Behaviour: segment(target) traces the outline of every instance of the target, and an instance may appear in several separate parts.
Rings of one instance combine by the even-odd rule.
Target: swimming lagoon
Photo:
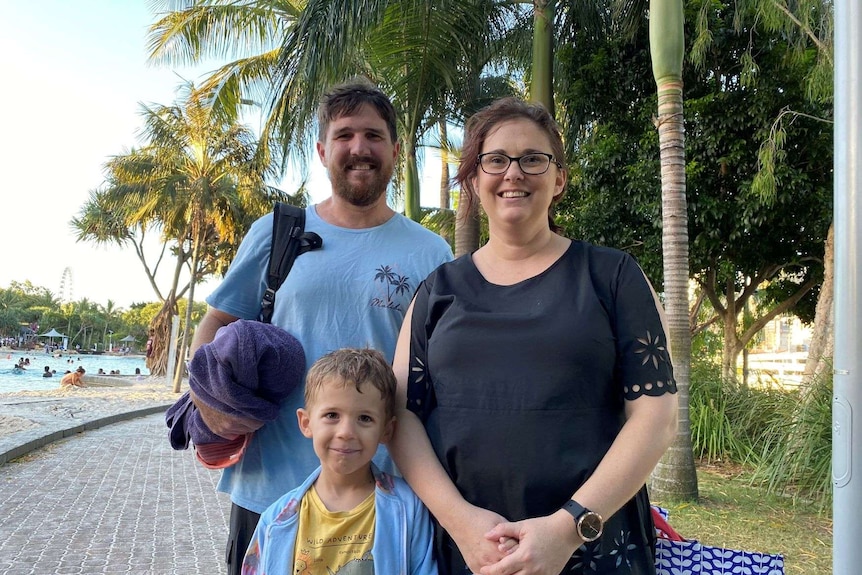
[[[0,353],[0,393],[30,390],[43,390],[59,388],[60,380],[67,370],[73,371],[81,365],[89,375],[97,375],[100,368],[107,374],[117,370],[129,379],[135,379],[135,369],[139,368],[143,377],[149,375],[143,356],[137,355],[132,356],[77,354],[64,354],[59,357],[39,352],[8,351],[4,350]],[[20,358],[29,358],[31,364],[24,370],[13,369]],[[43,377],[44,366],[57,371],[53,377]]]

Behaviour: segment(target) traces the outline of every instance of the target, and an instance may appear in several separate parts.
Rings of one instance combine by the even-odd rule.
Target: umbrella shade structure
[[[66,337],[65,335],[60,333],[56,331],[53,327],[50,331],[42,334],[39,334],[39,337],[47,337],[51,338],[56,337]]]
[[[127,335],[127,336],[117,341],[124,342],[131,342],[136,341],[136,338],[135,337],[131,335]]]
[[[45,333],[39,335],[39,337],[48,337],[52,346],[53,346],[53,339],[56,337],[63,338],[67,337],[65,335],[60,333],[56,331],[53,327],[51,330]]]

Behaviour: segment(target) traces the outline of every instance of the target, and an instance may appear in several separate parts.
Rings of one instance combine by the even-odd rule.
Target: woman
[[[651,286],[633,259],[625,253],[563,238],[553,222],[552,208],[563,197],[567,179],[563,145],[556,124],[543,107],[505,98],[480,111],[468,122],[457,182],[480,201],[489,221],[489,241],[477,251],[439,268],[419,287],[399,337],[394,365],[399,381],[399,427],[390,449],[401,472],[438,521],[437,551],[442,573],[543,573],[654,574],[654,534],[645,486],[647,477],[673,439],[676,429],[676,392],[660,307]]]

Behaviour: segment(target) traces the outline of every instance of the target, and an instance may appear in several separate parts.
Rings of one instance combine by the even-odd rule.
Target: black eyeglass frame
[[[541,152],[533,152],[517,157],[513,157],[497,152],[487,152],[478,155],[476,162],[482,171],[489,175],[503,175],[510,167],[512,162],[517,162],[519,168],[525,175],[542,175],[548,171],[552,163],[560,169],[563,167],[561,163],[555,160],[552,154]],[[529,172],[524,169],[520,162],[523,158],[536,155],[545,157],[549,160],[546,168],[540,172]],[[488,172],[482,164],[482,158],[486,156],[497,156],[507,158],[508,162],[504,169],[499,172]]]

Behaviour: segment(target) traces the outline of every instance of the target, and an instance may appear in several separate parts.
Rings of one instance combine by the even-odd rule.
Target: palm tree
[[[699,496],[691,440],[688,401],[691,366],[691,332],[689,322],[688,281],[689,276],[687,203],[686,199],[682,81],[682,66],[684,50],[682,0],[650,0],[649,26],[651,55],[658,96],[658,113],[655,123],[659,133],[662,189],[662,243],[665,304],[668,322],[668,336],[679,395],[678,430],[677,437],[654,471],[651,481],[652,492],[658,497],[679,500],[695,500]]]
[[[553,92],[553,57],[555,0],[534,0],[534,20],[533,41],[531,99],[544,105],[553,116],[555,112]]]
[[[399,116],[399,128],[404,154],[402,169],[407,216],[419,220],[419,183],[416,151],[424,133],[439,120],[448,98],[462,90],[463,79],[476,76],[494,52],[489,40],[503,28],[512,4],[495,0],[462,1],[454,0],[349,2],[328,0],[307,3],[300,9],[288,2],[238,3],[220,0],[198,1],[185,2],[184,7],[163,17],[151,27],[150,57],[153,61],[189,64],[206,57],[239,56],[214,72],[201,86],[218,106],[237,114],[243,103],[257,102],[264,112],[262,140],[279,152],[283,168],[288,157],[306,158],[314,140],[314,118],[320,97],[329,86],[355,75],[366,75],[392,96]]]
[[[471,79],[465,80],[465,90],[459,97],[460,107],[456,108],[458,118],[462,123],[474,113],[498,98],[505,96],[516,96],[521,97],[525,96],[508,76],[490,76],[477,74]],[[458,199],[455,222],[454,241],[454,253],[456,257],[474,251],[479,247],[483,229],[487,230],[487,222],[479,211],[478,201],[470,201],[465,190],[458,190]],[[517,42],[507,39],[500,42],[517,46]]]
[[[17,292],[11,289],[2,289],[0,292],[0,334],[8,336],[17,336],[22,320],[25,315],[25,305],[22,296]]]
[[[103,344],[109,340],[108,336],[109,330],[112,334],[113,332],[110,328],[111,324],[115,323],[120,312],[114,301],[109,299],[104,306],[100,306],[100,310],[102,314],[104,323],[103,327],[102,340]],[[105,345],[106,350],[110,351],[110,346]]]
[[[266,179],[276,174],[265,150],[259,148],[251,131],[231,117],[215,112],[189,83],[181,92],[181,103],[171,106],[143,107],[145,126],[142,132],[146,145],[141,149],[114,159],[108,164],[114,183],[101,198],[105,208],[122,216],[119,228],[150,224],[160,227],[163,238],[174,243],[178,255],[174,286],[165,298],[163,309],[156,321],[156,342],[161,345],[168,341],[170,318],[176,312],[177,284],[180,268],[185,265],[189,271],[188,306],[178,356],[184,357],[189,339],[190,321],[195,285],[200,278],[213,272],[218,264],[218,255],[223,246],[237,245],[251,218],[258,217],[270,209],[274,200],[284,198],[284,194],[266,184]],[[178,391],[184,367],[180,360],[174,379],[174,391]]]

